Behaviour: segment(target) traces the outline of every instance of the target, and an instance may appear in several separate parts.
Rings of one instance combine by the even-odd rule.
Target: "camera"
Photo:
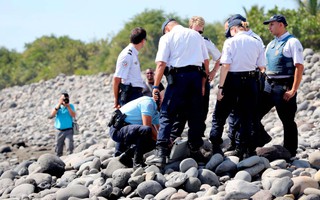
[[[67,94],[63,94],[64,96],[63,101],[65,104],[69,104],[69,95]]]

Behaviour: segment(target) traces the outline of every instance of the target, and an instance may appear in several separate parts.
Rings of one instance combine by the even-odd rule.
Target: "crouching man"
[[[152,150],[155,148],[157,133],[159,126],[159,106],[152,97],[144,96],[129,102],[114,112],[112,117],[109,123],[110,129],[110,136],[116,143],[117,141],[115,156],[120,155],[119,160],[125,165],[129,167],[133,166],[134,168],[142,166],[145,166],[143,159],[143,154]]]

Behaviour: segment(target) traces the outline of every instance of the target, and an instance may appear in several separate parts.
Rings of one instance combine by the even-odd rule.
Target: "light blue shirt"
[[[157,106],[155,102],[152,97],[146,96],[144,96],[129,102],[122,107],[120,109],[121,112],[127,115],[125,119],[126,122],[132,124],[142,125],[143,124],[142,119],[142,115],[152,116],[152,124],[156,125],[159,124],[159,113],[157,110]]]
[[[55,118],[55,122],[54,124],[55,128],[60,130],[65,129],[72,128],[72,121],[73,123],[72,117],[69,112],[66,106],[61,105],[59,110],[58,110]],[[74,108],[73,104],[70,104],[71,109],[75,112],[75,108]]]

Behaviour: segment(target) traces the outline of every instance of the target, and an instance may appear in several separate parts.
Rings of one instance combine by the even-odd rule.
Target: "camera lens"
[[[65,104],[68,104],[69,102],[69,98],[64,98],[63,100]]]

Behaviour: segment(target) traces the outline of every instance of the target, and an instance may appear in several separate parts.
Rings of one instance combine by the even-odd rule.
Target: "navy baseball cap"
[[[263,22],[264,25],[270,24],[269,23],[274,21],[281,22],[286,26],[288,25],[284,16],[280,14],[276,14],[278,15],[273,15],[270,19]]]
[[[228,28],[226,32],[225,33],[226,38],[232,37],[231,36],[231,35],[230,31],[231,27],[235,26],[240,25],[242,24],[243,20],[239,19],[233,19],[232,21],[228,21]]]
[[[231,16],[228,21],[228,23],[236,19],[239,19],[245,22],[246,22],[246,18],[239,14],[234,14],[236,15]]]
[[[171,18],[169,19],[168,19],[163,23],[161,28],[163,36],[165,33],[164,30],[165,32],[165,27],[168,26],[166,25],[172,21],[177,21],[175,19]]]

